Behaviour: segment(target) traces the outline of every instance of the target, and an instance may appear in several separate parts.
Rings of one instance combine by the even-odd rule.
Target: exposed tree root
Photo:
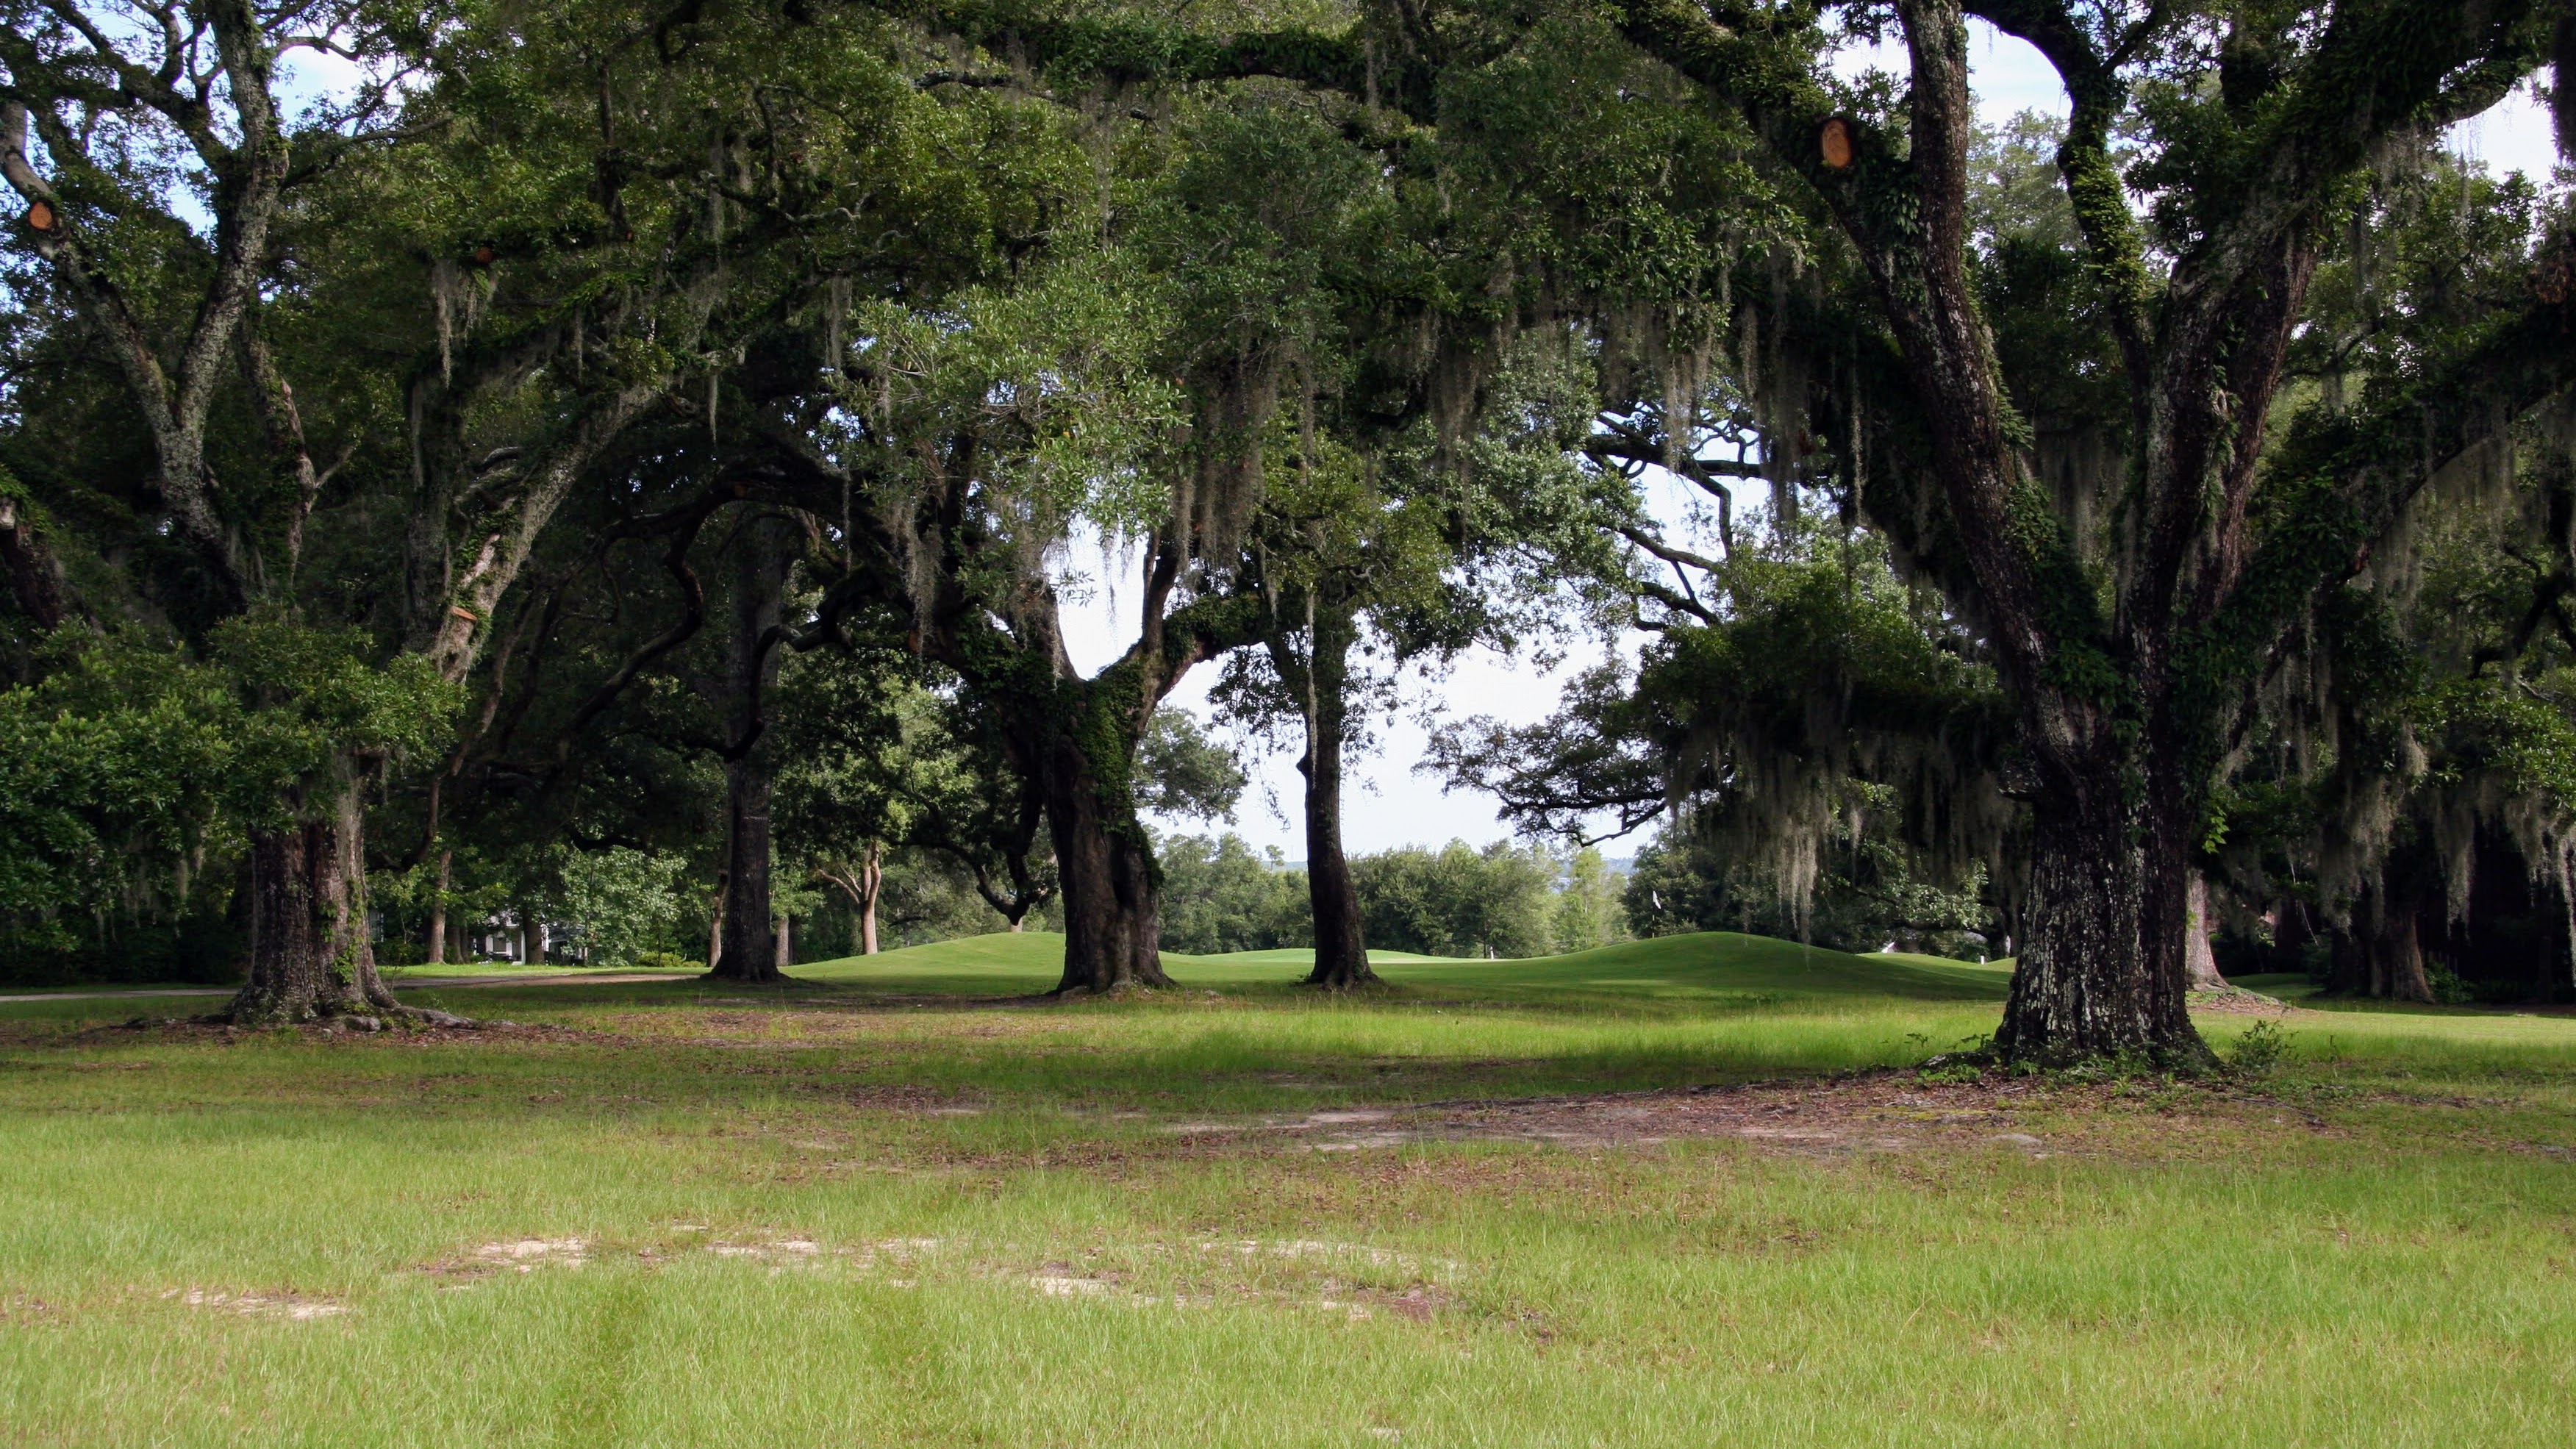
[[[202,1024],[255,1028],[302,1025],[341,1025],[363,1033],[381,1032],[397,1025],[439,1029],[473,1028],[482,1025],[477,1020],[435,1008],[405,1006],[384,993],[382,1001],[357,998],[318,1002],[301,1012],[283,1008],[269,1000],[244,1001],[247,992],[235,998],[223,1011],[193,1019]]]

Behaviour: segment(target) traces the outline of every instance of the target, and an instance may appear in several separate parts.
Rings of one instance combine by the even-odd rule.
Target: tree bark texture
[[[728,763],[726,774],[725,831],[728,864],[713,975],[739,981],[773,981],[779,979],[771,912],[771,775],[766,761],[748,757]]]
[[[2408,909],[2392,909],[2381,925],[2380,956],[2384,963],[2385,994],[2392,999],[2413,1002],[2431,1002],[2432,996],[2421,952],[2417,912]]]
[[[777,671],[776,641],[782,614],[781,598],[792,557],[791,523],[769,514],[746,522],[737,540],[728,694],[731,710],[725,813],[727,876],[720,954],[710,973],[730,980],[766,982],[782,980],[771,906],[773,753],[764,728],[763,698]]]
[[[224,1012],[226,1019],[243,1024],[297,1022],[338,1015],[359,1016],[403,1010],[378,976],[369,939],[360,789],[353,783],[342,787],[331,811],[286,827],[252,832],[249,841],[252,945],[249,979]]]
[[[2156,838],[2113,774],[2075,788],[2043,792],[2035,799],[2031,873],[2021,949],[1996,1047],[2005,1058],[2058,1064],[2102,1056],[2196,1057],[2204,1051],[2188,1017],[2181,945],[2188,865],[2178,849],[2155,850]]]
[[[1171,985],[1159,959],[1159,878],[1149,845],[1121,781],[1116,787],[1098,777],[1095,763],[1074,739],[1063,736],[1052,742],[1045,772],[1049,825],[1057,859],[1066,939],[1065,965],[1057,993],[1104,993],[1127,988]]]

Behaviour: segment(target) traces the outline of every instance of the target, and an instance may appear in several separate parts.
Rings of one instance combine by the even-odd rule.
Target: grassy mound
[[[1409,995],[1523,1001],[1621,998],[1634,1003],[1725,1002],[1749,1004],[1833,998],[1938,1002],[2002,1000],[2010,976],[2007,963],[1983,966],[1922,956],[1853,954],[1739,933],[1707,932],[1624,943],[1570,955],[1508,960],[1473,960],[1373,950],[1371,961],[1390,989]],[[1051,932],[999,933],[799,966],[793,972],[801,979],[889,992],[1025,995],[1050,989],[1060,975],[1064,940]],[[1286,949],[1199,956],[1165,953],[1165,968],[1181,986],[1234,990],[1295,984],[1312,964],[1311,950]]]

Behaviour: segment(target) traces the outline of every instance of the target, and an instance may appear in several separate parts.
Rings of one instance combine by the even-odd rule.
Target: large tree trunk
[[[2374,994],[2401,1001],[2430,1002],[2433,998],[2420,946],[2419,921],[2424,895],[2417,861],[2403,851],[2393,854],[2382,870],[2382,886],[2374,903],[2371,951]]]
[[[774,981],[780,979],[771,924],[771,778],[765,762],[747,756],[728,765],[726,811],[728,868],[718,933],[720,942],[709,974],[738,981]]]
[[[1376,981],[1365,947],[1359,901],[1341,838],[1339,740],[1313,742],[1300,766],[1307,776],[1306,797],[1307,872],[1315,941],[1315,959],[1307,984],[1339,989]]]
[[[771,982],[783,979],[771,922],[771,801],[774,767],[762,711],[763,694],[776,669],[775,633],[781,621],[781,597],[790,565],[790,525],[786,519],[770,516],[749,521],[738,538],[733,596],[733,635],[728,682],[733,758],[727,762],[726,843],[728,867],[720,952],[709,974],[736,981]]]
[[[2421,952],[2416,911],[2409,909],[2392,912],[2382,923],[2381,949],[2387,963],[2388,994],[2392,999],[2414,1002],[2429,1002],[2433,999]]]
[[[1314,932],[1314,963],[1306,984],[1342,990],[1376,980],[1365,949],[1359,903],[1342,842],[1341,806],[1347,710],[1345,669],[1350,638],[1349,620],[1343,617],[1309,629],[1304,702],[1307,750],[1297,765],[1305,779],[1305,821],[1308,882]]]
[[[1054,743],[1046,773],[1049,824],[1057,856],[1066,941],[1065,968],[1056,993],[1103,993],[1127,988],[1171,985],[1159,962],[1159,879],[1146,836],[1124,789],[1112,800],[1076,742],[1067,737]]]
[[[2334,993],[2413,1001],[2432,1000],[2418,933],[2418,919],[2422,898],[2401,857],[2392,857],[2375,880],[2365,884],[2349,908],[2348,919],[2331,931],[2332,954],[2327,988]]]
[[[360,784],[342,785],[329,815],[279,829],[254,831],[249,840],[252,945],[249,979],[225,1010],[225,1019],[242,1024],[294,1022],[337,1015],[362,1016],[403,1010],[378,976],[369,938]]]
[[[2196,1064],[2207,1056],[2187,1012],[2181,948],[2190,865],[2175,831],[2155,829],[2127,799],[2118,771],[2045,789],[2033,803],[2033,840],[2025,934],[1996,1048],[2005,1059],[2055,1065],[2093,1057],[2130,1055]]]

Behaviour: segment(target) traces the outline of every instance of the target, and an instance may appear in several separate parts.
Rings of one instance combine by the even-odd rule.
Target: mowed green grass
[[[2556,1444],[2576,1437],[2576,1019],[2472,1010],[2292,1012],[2284,1066],[2262,1083],[1934,1084],[1830,1074],[1905,1066],[1993,1028],[2004,970],[1710,934],[1513,962],[1379,959],[1384,987],[1338,999],[1300,989],[1301,953],[1167,959],[1178,988],[1119,1000],[1049,1003],[1060,941],[1004,935],[799,968],[799,985],[759,991],[689,980],[406,993],[525,1030],[371,1038],[114,1027],[151,1001],[0,1004],[0,1445],[869,1445]],[[1307,1124],[1377,1109],[1429,1122],[1454,1103],[1785,1079],[1815,1080],[1817,1112],[1874,1092],[1878,1116],[1830,1141],[1755,1135],[1469,1140]],[[2223,1051],[2252,1018],[2209,1018]]]

